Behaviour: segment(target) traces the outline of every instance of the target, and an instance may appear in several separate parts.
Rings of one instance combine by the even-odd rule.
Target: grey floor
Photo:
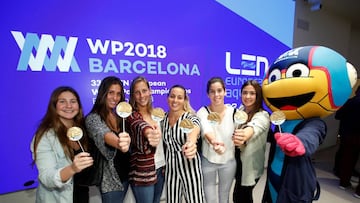
[[[320,199],[313,203],[335,203],[339,202],[344,203],[360,203],[360,199],[353,197],[354,188],[346,190],[345,191],[338,188],[339,181],[338,178],[333,175],[332,171],[334,158],[337,146],[333,146],[325,149],[320,150],[314,154],[313,158],[313,162],[315,166],[317,172],[317,176],[321,186],[321,192]],[[0,202],[3,203],[30,202],[35,202],[35,195],[36,189],[32,189],[28,190],[2,195],[0,195]],[[254,190],[254,203],[260,203],[262,196],[266,178],[266,174],[264,174],[259,181],[257,185]],[[91,187],[90,192],[90,203],[97,203],[102,202],[96,188]],[[125,200],[126,203],[133,203],[135,202],[130,189]],[[357,170],[360,170],[360,160],[358,160]],[[354,187],[359,183],[353,181],[352,183]],[[231,198],[229,198],[231,203],[232,203]],[[163,200],[162,203],[166,203]]]
[[[352,180],[353,188],[344,191],[338,188],[339,180],[336,176],[334,176],[332,172],[334,160],[335,153],[338,147],[336,146],[325,149],[323,149],[315,153],[313,157],[313,162],[316,169],[317,176],[320,183],[321,189],[320,199],[313,202],[322,203],[335,203],[339,202],[344,203],[360,203],[360,199],[353,197],[354,190],[358,183],[358,179]],[[255,199],[254,202],[261,202],[261,199],[266,177],[265,173],[264,175],[260,180],[254,191],[254,195]],[[360,163],[359,165],[360,160],[358,160],[357,169],[360,169]]]
[[[313,162],[316,169],[317,176],[321,187],[321,192],[319,200],[313,202],[316,203],[360,203],[360,199],[353,197],[354,190],[358,183],[358,179],[352,181],[353,188],[345,190],[338,189],[339,179],[335,176],[334,176],[332,171],[333,167],[335,153],[338,146],[334,146],[326,149],[320,150],[314,154],[313,158]],[[260,203],[263,193],[266,178],[266,174],[264,174],[259,181],[257,185],[254,190],[254,203]],[[358,160],[357,170],[360,170],[360,160]],[[230,196],[230,203],[232,203],[232,199]]]
[[[339,189],[338,184],[339,186],[339,179],[335,176],[334,176],[332,171],[333,167],[335,153],[337,149],[337,145],[317,152],[313,157],[313,162],[317,172],[317,176],[321,186],[321,194],[320,199],[316,202],[323,203],[335,202],[354,203],[360,203],[360,199],[353,197],[354,190],[358,183],[359,179],[354,177],[351,182],[353,187],[351,189],[343,190]],[[359,172],[360,168],[360,160],[358,160],[356,168]]]

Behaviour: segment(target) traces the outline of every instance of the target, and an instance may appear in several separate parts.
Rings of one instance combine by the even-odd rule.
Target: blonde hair
[[[168,96],[169,97],[171,91],[175,88],[179,88],[183,90],[184,94],[184,111],[187,112],[191,113],[192,114],[196,114],[195,110],[192,107],[190,103],[190,99],[188,95],[184,86],[180,85],[175,85],[171,87],[169,91]]]
[[[144,82],[146,85],[151,95],[151,89],[148,81],[145,77],[139,76],[138,76],[134,78],[130,86],[130,96],[129,103],[132,107],[133,109],[137,111],[138,109],[138,107],[135,100],[135,95],[134,91],[135,85],[141,82]],[[152,100],[150,99],[147,105],[147,111],[150,112],[151,112],[152,108]]]

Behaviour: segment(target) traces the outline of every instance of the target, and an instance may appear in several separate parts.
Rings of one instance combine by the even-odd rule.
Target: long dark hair
[[[73,126],[79,127],[84,131],[84,135],[80,141],[85,149],[87,149],[88,142],[84,127],[84,115],[82,106],[79,95],[72,87],[66,86],[61,86],[52,91],[46,112],[41,120],[39,125],[35,133],[34,144],[34,163],[36,159],[36,153],[37,147],[40,141],[43,136],[48,130],[53,129],[61,144],[64,150],[65,155],[69,157],[72,160],[74,156],[74,152],[71,148],[69,144],[69,140],[66,134],[68,129],[61,121],[59,116],[56,111],[56,107],[58,100],[59,95],[65,92],[70,92],[76,97],[79,107],[79,113],[74,117],[73,122]]]
[[[125,95],[122,81],[117,77],[113,76],[108,76],[102,80],[98,89],[98,93],[94,104],[90,112],[91,113],[98,113],[103,121],[107,121],[107,117],[110,112],[107,108],[106,105],[106,101],[107,95],[111,86],[114,85],[119,85],[121,88],[121,95],[120,102],[125,101]],[[118,125],[122,124],[122,120],[119,116],[116,117]],[[108,125],[110,128],[109,124]]]
[[[250,112],[249,113],[248,121],[250,121],[255,113],[256,113],[263,110],[263,97],[261,85],[255,80],[248,80],[243,84],[241,88],[241,93],[245,87],[250,85],[254,87],[256,94],[256,98],[254,106],[254,109]]]

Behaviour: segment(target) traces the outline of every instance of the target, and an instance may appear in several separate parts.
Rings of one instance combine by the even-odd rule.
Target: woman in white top
[[[229,202],[229,195],[236,171],[236,163],[234,153],[234,145],[232,139],[232,137],[235,127],[233,119],[234,108],[224,104],[225,90],[225,85],[223,79],[219,77],[212,77],[207,84],[207,94],[210,100],[210,105],[201,107],[198,111],[197,114],[201,121],[203,133],[202,152],[202,167],[204,178],[205,201],[213,203],[218,202],[225,203]],[[216,112],[220,117],[220,122],[216,123],[209,121],[207,118],[210,112]],[[218,191],[217,188],[217,178],[218,180]]]
[[[252,203],[253,201],[252,193],[254,188],[264,171],[265,152],[267,137],[270,125],[269,113],[262,108],[263,101],[261,85],[255,80],[249,80],[243,84],[241,91],[242,105],[240,106],[240,110],[244,110],[248,115],[247,123],[243,124],[240,128],[235,130],[233,138],[234,144],[237,146],[235,154],[238,168],[237,170],[236,179],[233,196],[234,203]]]

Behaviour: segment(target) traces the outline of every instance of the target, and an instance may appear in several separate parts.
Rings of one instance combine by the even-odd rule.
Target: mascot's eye
[[[309,75],[310,70],[309,69],[306,65],[298,63],[296,64],[294,64],[289,67],[286,72],[286,78],[299,77],[308,77]]]
[[[271,83],[277,80],[281,79],[281,73],[279,69],[273,69],[270,73],[268,79],[269,83]]]

